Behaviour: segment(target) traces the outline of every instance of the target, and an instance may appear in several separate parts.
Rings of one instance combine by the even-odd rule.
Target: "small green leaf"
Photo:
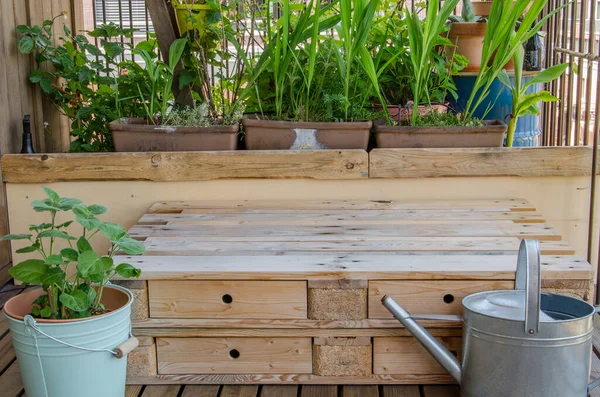
[[[104,222],[99,225],[99,229],[107,238],[113,242],[115,242],[127,235],[127,231],[121,226],[115,223],[109,222]]]
[[[22,254],[20,253],[29,253],[37,251],[37,247],[32,245],[33,246],[29,246],[19,249],[18,250],[17,248],[16,253]]]
[[[60,253],[62,257],[63,257],[71,261],[78,261],[79,257],[79,253],[75,250],[71,248],[64,248],[66,249],[62,249]]]
[[[140,255],[144,253],[145,249],[145,245],[141,242],[133,239],[129,237],[123,237],[117,241],[117,245],[121,248],[120,249],[129,255]]]
[[[44,186],[42,186],[42,188],[48,197],[52,202],[53,203],[58,203],[58,202],[60,199],[60,197],[56,192],[49,188]]]
[[[19,40],[17,45],[20,52],[23,53],[28,54],[32,52],[33,51],[35,47],[35,43],[34,39],[30,36],[24,36],[19,39]]]
[[[49,268],[42,278],[42,284],[51,285],[55,284],[60,283],[65,279],[66,275],[60,268],[56,267],[51,267],[53,268]]]
[[[38,234],[38,238],[45,238],[49,237],[54,238],[59,238],[69,240],[76,240],[76,238],[72,236],[71,236],[64,232],[59,230],[51,229],[53,230],[45,230]]]
[[[569,65],[567,62],[562,64],[554,65],[542,71],[524,85],[524,89],[532,85],[540,83],[547,83],[553,81],[559,77],[565,72]]]
[[[42,200],[44,201],[37,200],[33,200],[31,204],[33,207],[34,211],[38,212],[53,211],[61,211],[61,208],[56,205],[55,205],[49,200]]]
[[[33,236],[30,234],[8,234],[0,238],[0,240],[4,241],[13,240],[23,240],[28,239]]]
[[[81,312],[87,310],[88,306],[88,299],[86,293],[78,289],[69,294],[63,292],[60,296],[60,302],[65,306],[72,310],[77,312]]]
[[[37,306],[32,306],[31,311],[32,315],[36,317],[41,317],[40,312],[40,308]]]
[[[62,257],[61,256],[56,254],[52,254],[47,257],[45,263],[49,265],[62,265],[63,263]]]
[[[125,263],[121,263],[123,264],[118,265],[115,270],[121,277],[126,278],[139,278],[140,274],[141,274],[141,270],[133,267],[131,264]]]
[[[78,289],[83,290],[81,291],[85,292],[88,297],[88,303],[91,304],[95,299],[97,295],[96,290],[92,287],[89,285],[85,283],[81,283],[78,287]]]
[[[72,35],[71,34],[71,31],[69,27],[67,25],[63,25],[63,29],[65,34],[68,36]]]
[[[77,242],[77,248],[80,254],[86,251],[93,251],[93,249],[92,247],[86,238],[82,236],[82,237],[79,238]]]
[[[120,44],[112,42],[106,42],[103,46],[104,49],[107,56],[111,58],[114,58],[118,56],[124,52],[123,48]]]
[[[88,211],[92,214],[97,216],[100,215],[101,215],[107,212],[107,208],[103,206],[94,204],[87,207]]]
[[[62,197],[58,202],[58,206],[64,211],[72,210],[73,207],[77,205],[82,204],[82,201],[78,199],[67,197]]]
[[[88,278],[90,271],[94,266],[95,262],[99,260],[99,256],[92,250],[87,250],[80,253],[78,262],[77,267],[78,272],[82,278]]]
[[[24,283],[29,284],[41,284],[43,277],[48,267],[43,260],[35,259],[29,259],[18,264],[10,269],[9,270],[9,274],[15,279]]]
[[[39,315],[43,318],[50,318],[52,311],[51,313],[51,308],[48,306],[45,307],[39,311]]]

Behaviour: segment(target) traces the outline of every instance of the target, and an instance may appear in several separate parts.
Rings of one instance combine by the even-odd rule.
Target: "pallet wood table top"
[[[422,280],[426,279],[513,280],[516,266],[516,255],[521,238],[539,239],[542,252],[543,277],[546,284],[563,280],[591,280],[592,267],[585,259],[574,255],[574,250],[531,204],[524,199],[510,198],[493,200],[436,200],[413,202],[377,200],[349,201],[272,201],[266,200],[244,201],[197,201],[159,202],[153,205],[130,231],[132,237],[145,242],[148,251],[142,256],[122,256],[116,260],[127,261],[142,269],[142,279],[263,280],[308,280],[351,279],[370,280],[396,278]]]

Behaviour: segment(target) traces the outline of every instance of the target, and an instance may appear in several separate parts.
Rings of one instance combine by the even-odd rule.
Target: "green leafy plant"
[[[566,63],[555,65],[542,71],[533,78],[524,84],[522,82],[522,75],[524,56],[524,47],[518,47],[513,57],[515,75],[513,83],[504,69],[499,75],[500,81],[511,91],[512,97],[512,107],[508,125],[506,146],[510,147],[513,145],[514,135],[518,118],[527,114],[540,114],[538,102],[555,102],[560,100],[548,91],[544,90],[527,93],[529,88],[538,84],[543,84],[551,82],[561,76],[570,64]]]
[[[143,254],[145,248],[143,243],[132,239],[124,228],[117,224],[101,221],[98,217],[106,212],[108,208],[98,205],[85,205],[80,199],[61,197],[51,189],[43,187],[47,197],[42,200],[35,200],[31,203],[34,211],[48,213],[50,218],[48,222],[30,226],[28,234],[10,234],[3,236],[0,240],[26,240],[31,244],[16,251],[18,253],[36,253],[39,258],[22,261],[9,270],[10,276],[25,284],[40,285],[46,293],[35,300],[32,309],[32,314],[38,318],[61,319],[83,318],[107,312],[101,301],[103,290],[111,278],[117,275],[127,278],[139,277],[141,271],[126,263],[115,265],[113,257],[119,250],[131,255]],[[110,241],[111,247],[107,255],[99,255],[93,249],[89,241],[98,234],[102,235]],[[59,224],[56,216],[61,213],[71,213],[75,222],[83,228],[79,238],[70,234],[69,228],[73,223],[73,219]],[[60,240],[66,242],[69,247],[58,250],[56,243]]]
[[[460,16],[456,15],[450,15],[448,18],[449,21],[454,22],[484,22],[487,20],[479,16],[475,15],[474,8],[471,0],[462,0],[462,7]]]
[[[449,41],[440,35],[448,28],[445,23],[451,13],[457,5],[459,0],[446,0],[440,8],[439,0],[431,0],[428,5],[424,22],[420,20],[417,10],[411,10],[405,9],[405,17],[407,21],[409,44],[409,57],[412,71],[411,88],[413,99],[415,104],[419,104],[424,101],[429,104],[432,102],[427,89],[435,69],[434,54],[436,50],[436,46],[443,45],[450,45]],[[411,117],[411,124],[415,124],[419,115],[419,111],[413,111]],[[425,96],[424,100],[421,96]]]
[[[115,39],[121,37],[132,38],[133,29],[123,29],[113,24],[103,25],[87,33],[99,44],[90,43],[85,35],[73,35],[67,26],[63,26],[64,34],[60,39],[61,45],[54,44],[53,27],[56,20],[62,18],[62,14],[53,19],[44,21],[42,26],[35,25],[31,26],[21,25],[16,28],[21,35],[18,44],[19,52],[35,55],[36,67],[31,73],[29,78],[32,83],[39,85],[45,94],[71,122],[71,134],[74,138],[71,144],[71,151],[78,152],[109,151],[113,150],[112,137],[108,129],[108,123],[121,117],[136,117],[143,114],[143,110],[133,101],[119,101],[118,98],[129,97],[135,92],[135,85],[128,85],[122,78],[123,66],[121,57],[126,47]]]

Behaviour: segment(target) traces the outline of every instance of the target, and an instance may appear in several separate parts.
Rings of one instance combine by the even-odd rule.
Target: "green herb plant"
[[[514,83],[510,80],[508,74],[503,70],[499,75],[500,80],[510,91],[512,95],[512,107],[508,125],[506,146],[511,147],[513,144],[516,125],[519,117],[528,114],[540,114],[538,102],[555,102],[560,100],[545,89],[538,92],[527,92],[529,88],[538,84],[543,84],[551,82],[561,76],[565,71],[569,65],[568,63],[559,64],[548,68],[542,71],[523,85],[522,75],[524,56],[524,49],[522,46],[516,49],[513,59],[514,61]]]
[[[119,101],[119,97],[130,97],[135,91],[135,85],[129,85],[122,80],[123,66],[121,56],[127,47],[116,39],[122,36],[130,39],[133,33],[132,29],[123,29],[113,24],[103,25],[87,33],[99,44],[90,43],[85,35],[78,34],[73,35],[67,26],[63,26],[64,35],[58,39],[61,44],[55,44],[53,29],[56,19],[62,19],[64,13],[50,20],[45,20],[41,26],[35,25],[31,26],[21,25],[16,28],[21,35],[18,41],[19,52],[35,55],[36,66],[29,76],[31,82],[38,85],[44,93],[71,122],[71,134],[74,138],[71,143],[71,152],[113,151],[112,137],[108,128],[108,123],[121,117],[137,117],[143,115],[143,109],[133,101]]]
[[[38,258],[25,260],[8,270],[11,276],[22,283],[41,286],[46,293],[37,298],[33,303],[32,313],[35,317],[50,319],[68,319],[83,318],[105,313],[106,309],[102,303],[103,290],[111,278],[117,275],[127,278],[138,278],[141,271],[126,263],[115,265],[113,258],[115,253],[122,251],[130,255],[143,254],[145,247],[142,243],[131,238],[125,229],[118,224],[101,221],[98,217],[106,212],[108,208],[98,205],[85,205],[80,199],[61,197],[51,189],[43,187],[47,197],[42,200],[35,200],[31,203],[34,211],[48,213],[50,218],[48,222],[30,226],[28,234],[10,234],[3,236],[0,240],[26,240],[31,244],[16,251],[18,253],[36,253]],[[107,255],[99,255],[93,249],[89,241],[98,234],[110,240],[111,246]],[[57,216],[62,213],[70,213],[78,225],[82,227],[81,235],[76,237],[68,231],[74,220],[58,223]],[[57,246],[59,240],[66,242],[68,247],[59,250]]]

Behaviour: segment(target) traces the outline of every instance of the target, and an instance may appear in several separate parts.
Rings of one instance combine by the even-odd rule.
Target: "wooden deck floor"
[[[306,385],[302,386],[258,385],[243,386],[223,385],[209,385],[205,386],[195,385],[137,385],[127,387],[126,397],[456,397],[460,396],[458,387],[454,385],[421,385],[399,386],[388,385],[354,386],[326,386]],[[13,350],[7,322],[3,315],[0,315],[0,397],[24,397],[25,393],[22,386],[18,364]],[[0,289],[0,309],[7,300],[23,291],[23,287],[7,284]],[[592,373],[593,378],[600,376],[600,360],[598,356],[599,352],[595,349]],[[600,333],[597,328],[594,337],[595,347],[600,347]],[[600,388],[590,395],[600,397]]]

